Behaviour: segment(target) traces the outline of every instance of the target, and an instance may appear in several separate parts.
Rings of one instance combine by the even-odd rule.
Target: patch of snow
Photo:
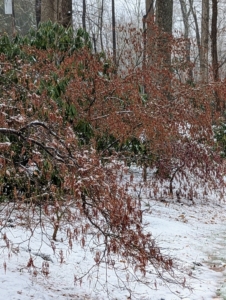
[[[1,293],[0,299],[34,300],[67,299],[78,299],[100,300],[109,298],[114,300],[129,299],[130,295],[132,300],[174,300],[178,299],[189,300],[198,300],[225,299],[226,286],[224,284],[226,273],[226,231],[225,214],[226,204],[216,201],[213,196],[212,201],[201,201],[194,204],[173,202],[167,198],[163,202],[150,199],[150,190],[140,183],[139,195],[144,213],[143,223],[145,224],[145,231],[151,233],[163,253],[173,257],[180,272],[186,279],[186,289],[163,281],[153,273],[151,267],[145,278],[140,277],[141,280],[147,281],[152,288],[140,282],[136,282],[136,278],[131,269],[128,269],[130,277],[126,279],[125,269],[128,268],[124,260],[112,255],[112,260],[106,269],[106,263],[101,264],[100,268],[92,267],[94,262],[95,247],[91,230],[87,236],[86,244],[83,248],[80,241],[74,241],[71,249],[65,239],[68,229],[66,225],[60,230],[57,242],[51,241],[52,225],[46,222],[45,228],[38,226],[32,232],[27,229],[27,225],[18,217],[17,212],[12,212],[8,222],[4,223],[5,218],[4,209],[0,214],[0,221],[5,224],[1,230],[0,251],[0,271]],[[90,275],[85,277],[81,282],[75,280],[90,269]],[[134,167],[134,174],[140,174],[142,170]],[[38,214],[37,221],[34,217],[33,222],[38,221]],[[116,272],[114,266],[119,270]],[[89,252],[90,248],[94,250]]]

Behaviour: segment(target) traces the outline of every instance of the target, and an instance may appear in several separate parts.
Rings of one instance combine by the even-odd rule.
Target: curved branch
[[[17,137],[22,139],[27,142],[29,142],[40,147],[41,148],[52,157],[53,157],[59,161],[65,163],[65,159],[70,159],[79,167],[75,159],[72,155],[70,150],[56,134],[52,131],[49,128],[45,123],[38,121],[33,121],[28,124],[20,129],[19,130],[7,128],[0,128],[0,133],[5,134],[11,134],[17,136]],[[23,131],[27,130],[29,128],[33,126],[41,126],[46,129],[49,133],[49,134],[54,136],[63,146],[67,151],[68,152],[68,156],[60,154],[60,153],[56,148],[47,146],[40,142],[32,138],[26,137],[23,135]]]

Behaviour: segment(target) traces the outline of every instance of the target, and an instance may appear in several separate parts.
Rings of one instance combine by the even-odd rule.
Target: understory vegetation
[[[215,192],[221,200],[224,196],[222,190],[224,186],[223,176],[225,172],[225,132],[224,115],[216,107],[216,91],[218,96],[217,100],[223,108],[226,91],[224,82],[206,84],[186,82],[181,82],[175,74],[188,72],[192,66],[186,64],[186,56],[181,45],[172,41],[173,56],[179,58],[172,61],[171,68],[166,68],[161,62],[162,57],[155,57],[156,63],[151,65],[144,58],[139,66],[134,66],[133,50],[141,57],[145,47],[141,42],[140,33],[131,28],[132,46],[121,59],[128,68],[116,67],[108,53],[93,54],[91,41],[87,33],[81,29],[76,32],[48,22],[40,25],[38,31],[31,31],[26,37],[16,36],[12,39],[5,35],[0,37],[0,190],[1,210],[5,210],[6,220],[1,220],[1,231],[10,215],[10,208],[24,212],[30,210],[33,216],[41,216],[35,226],[44,226],[42,220],[48,220],[52,225],[52,242],[57,241],[57,234],[61,227],[69,225],[70,231],[68,238],[70,246],[72,240],[85,245],[88,233],[93,232],[95,243],[103,250],[94,252],[94,262],[98,267],[104,258],[110,261],[111,255],[119,255],[144,276],[150,264],[163,280],[173,280],[178,284],[185,284],[183,278],[177,278],[174,272],[176,265],[170,257],[162,254],[150,233],[145,233],[142,221],[142,205],[140,197],[135,197],[133,191],[137,189],[132,175],[127,174],[128,166],[135,165],[143,168],[143,183],[151,186],[153,192],[151,197],[157,197],[161,188],[161,197],[171,197],[178,201],[185,197],[193,202],[200,196],[200,186],[204,187],[202,192],[208,199],[208,193]],[[147,170],[152,170],[152,177],[147,177]]]

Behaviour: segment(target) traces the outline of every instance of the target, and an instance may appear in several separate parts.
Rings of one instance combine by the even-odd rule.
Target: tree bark
[[[144,18],[147,23],[147,31],[149,31],[149,28],[151,32],[153,25],[152,27],[152,23],[154,20],[154,0],[146,0],[145,5],[146,3],[146,16],[145,14]]]
[[[104,4],[104,0],[101,1],[100,16],[99,14],[100,20],[100,24],[99,22],[100,26],[99,30],[100,32],[100,39],[101,51],[104,52],[103,39],[103,20]]]
[[[41,3],[41,22],[45,22],[49,20],[53,22],[56,22],[61,24],[65,27],[67,27],[71,26],[72,22],[72,0],[42,0]]]
[[[209,0],[202,0],[202,11],[201,30],[201,42],[200,61],[200,78],[202,82],[208,82],[208,54],[209,34]]]
[[[116,29],[115,12],[115,0],[112,0],[112,35],[113,51],[113,59],[115,66],[117,65],[116,48]]]
[[[162,89],[162,93],[170,100],[172,99],[171,96],[171,54],[172,32],[172,27],[173,5],[173,0],[156,0],[156,24],[158,28],[158,33],[157,31],[158,36],[156,38],[156,53],[157,63],[159,67],[159,73],[158,80],[160,85]]]
[[[160,57],[162,61],[162,65],[168,67],[170,66],[171,62],[171,55],[170,38],[172,34],[172,27],[173,5],[173,0],[157,0],[156,3],[156,23],[159,29],[159,34],[157,50],[158,54]]]
[[[65,27],[68,27],[72,25],[72,0],[58,0],[57,14],[57,18],[56,22],[60,23],[61,24]]]
[[[45,22],[49,21],[49,20],[53,22],[56,21],[55,12],[55,5],[54,5],[56,0],[42,0],[41,3],[41,22]]]
[[[41,0],[35,0],[35,6],[36,20],[37,28],[41,20]]]
[[[82,25],[84,30],[86,31],[86,0],[83,0],[83,4],[82,17]]]
[[[188,76],[187,81],[191,83],[192,81],[193,83],[193,75],[191,66],[190,51],[191,45],[189,37],[189,18],[191,10],[191,7],[188,11],[187,6],[185,0],[180,0],[180,3],[182,14],[184,26],[184,34],[186,54],[186,60],[188,67]]]
[[[215,82],[219,80],[219,70],[218,61],[217,42],[217,28],[218,10],[218,0],[212,0],[212,15],[211,34],[211,41],[212,39],[211,48],[212,62],[213,78]]]
[[[154,0],[146,0],[146,13],[143,17],[143,22],[144,42],[144,48],[143,61],[143,65],[146,65],[147,62],[152,63],[155,59],[155,43],[154,20]]]
[[[211,46],[212,66],[213,78],[214,82],[220,81],[219,80],[219,69],[218,60],[217,41],[217,30],[218,10],[218,0],[212,0],[212,14],[211,33]],[[218,90],[216,89],[215,88],[214,92],[216,107],[216,111],[221,112],[222,109],[221,105],[221,101]],[[225,109],[225,107],[222,108]]]
[[[201,56],[201,40],[199,31],[199,27],[197,17],[196,12],[193,6],[193,0],[189,0],[190,7],[194,20],[195,25],[196,39],[198,48],[199,60]]]
[[[15,15],[15,11],[14,0],[12,0],[12,33],[14,37],[16,34],[16,24]]]
[[[173,0],[157,0],[156,3],[156,22],[160,30],[169,34],[172,34],[172,24],[173,6]]]

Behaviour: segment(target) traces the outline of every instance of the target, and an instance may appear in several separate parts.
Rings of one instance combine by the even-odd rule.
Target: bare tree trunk
[[[156,53],[155,52],[156,48],[154,27],[154,0],[146,0],[146,13],[143,17],[143,56],[142,67],[144,74],[146,71],[148,66],[152,64],[155,60]],[[146,84],[144,82],[143,89],[143,93],[146,93],[148,98],[149,98],[149,96],[147,92]]]
[[[143,22],[144,42],[144,46],[143,63],[143,67],[147,62],[152,63],[154,60],[154,55],[155,57],[154,51],[155,53],[154,33],[154,0],[146,0],[146,13],[143,17]]]
[[[157,0],[156,3],[156,22],[159,27],[161,31],[166,32],[169,34],[172,34],[172,24],[173,6],[173,0],[167,0],[163,1],[161,0]]]
[[[193,6],[193,0],[189,0],[190,7],[194,20],[195,26],[196,38],[198,49],[199,60],[201,57],[201,42],[198,23],[196,12]]]
[[[55,11],[54,4],[55,0],[42,0],[41,3],[41,22],[46,22],[50,20],[50,21],[54,22],[56,20],[55,15]]]
[[[211,41],[212,39],[211,48],[212,61],[213,77],[214,81],[218,81],[219,79],[219,72],[218,61],[217,42],[217,28],[218,10],[218,0],[212,0],[212,17],[211,36]]]
[[[64,27],[68,27],[72,25],[72,0],[58,0],[58,5],[59,3],[58,10],[58,15],[57,22],[58,22],[64,26]]]
[[[192,82],[193,80],[192,68],[190,66],[191,61],[190,56],[190,51],[191,45],[189,37],[189,18],[191,10],[191,7],[188,11],[187,6],[185,0],[180,0],[180,4],[183,18],[184,28],[184,35],[186,46],[185,44],[186,52],[186,61],[188,65],[188,82]]]
[[[83,0],[83,4],[82,17],[82,25],[84,30],[86,31],[86,0]]]
[[[170,77],[171,69],[171,55],[172,33],[172,27],[173,5],[173,0],[156,0],[156,23],[158,27],[158,34],[157,38],[156,49],[157,53],[156,54],[158,64],[160,67],[160,71],[158,80],[164,94],[170,101],[171,97],[171,75]]]
[[[41,3],[41,22],[45,22],[49,20],[53,21],[51,22],[56,22],[61,24],[65,27],[71,26],[72,22],[72,0],[42,0]]]
[[[96,55],[97,51],[97,39],[95,33],[93,33],[92,38],[93,42],[94,52]]]
[[[211,50],[212,62],[213,78],[214,82],[217,82],[219,79],[219,69],[218,60],[217,41],[217,29],[218,9],[218,0],[212,0],[212,15],[211,34]],[[214,90],[214,91],[216,106],[216,111],[220,112],[222,110],[221,105],[221,100],[217,89]]]
[[[41,20],[41,0],[35,0],[35,8],[36,16],[36,20],[37,28]]]
[[[144,19],[147,23],[147,31],[151,31],[152,29],[152,23],[154,20],[154,0],[146,0],[145,5],[146,3],[146,16],[145,14]]]
[[[115,0],[112,0],[112,34],[113,50],[113,60],[116,67],[117,64],[116,49],[116,28],[115,13]]]
[[[171,63],[171,56],[170,37],[172,34],[172,26],[173,4],[173,0],[157,0],[156,3],[156,23],[160,31],[160,35],[158,39],[158,48],[157,50],[162,60],[163,66],[169,67]]]
[[[12,33],[14,37],[16,34],[16,28],[15,13],[14,0],[12,0]]]
[[[180,0],[180,4],[183,18],[184,30],[184,36],[187,40],[188,37],[189,31],[189,17],[191,9],[188,11],[185,0]]]
[[[209,34],[209,0],[202,0],[202,11],[201,30],[201,48],[200,55],[201,53],[200,60],[200,77],[202,82],[208,82],[208,54]]]
[[[104,51],[103,40],[103,18],[104,4],[104,0],[101,1],[100,16],[100,23],[99,21],[100,27],[100,41],[101,49],[102,53]]]

